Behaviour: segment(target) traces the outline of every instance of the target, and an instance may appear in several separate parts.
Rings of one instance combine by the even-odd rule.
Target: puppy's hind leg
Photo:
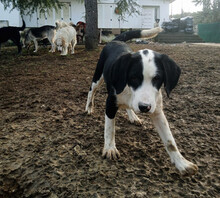
[[[94,97],[98,87],[100,87],[102,83],[104,80],[103,76],[103,72],[105,60],[103,55],[103,51],[100,56],[100,58],[97,64],[97,66],[93,77],[92,84],[88,93],[87,102],[85,111],[90,115],[93,111],[94,105]]]
[[[101,78],[96,82],[92,82],[92,84],[90,88],[90,92],[89,90],[88,94],[86,108],[85,110],[89,115],[93,113],[94,107],[94,100],[95,94],[98,88],[100,87],[104,80],[103,81],[103,76],[101,76]]]
[[[138,117],[134,112],[132,109],[126,109],[129,119],[129,120],[131,123],[135,123],[139,125],[143,124],[142,123],[140,119]]]

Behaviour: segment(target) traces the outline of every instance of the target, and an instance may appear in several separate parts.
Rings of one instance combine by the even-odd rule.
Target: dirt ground
[[[178,85],[173,91],[169,100],[164,93],[164,110],[179,149],[183,155],[187,159],[198,165],[199,169],[198,173],[190,178],[181,177],[171,163],[162,143],[149,118],[145,115],[138,114],[143,121],[142,127],[130,124],[124,110],[119,111],[116,120],[116,143],[121,155],[120,159],[116,161],[102,159],[101,152],[103,146],[104,112],[106,94],[105,85],[98,91],[95,100],[96,109],[93,115],[89,116],[84,112],[88,92],[94,71],[102,46],[98,50],[90,52],[85,51],[83,46],[76,46],[76,54],[62,57],[57,53],[53,54],[49,53],[47,48],[41,48],[38,53],[27,52],[25,49],[20,57],[16,55],[17,49],[13,47],[2,47],[0,57],[0,197],[22,198],[27,197],[71,198],[140,197],[164,197],[211,198],[220,196],[220,125],[220,47],[184,44],[169,45],[152,43],[147,45],[128,44],[135,50],[148,48],[168,55],[177,62],[183,71]]]

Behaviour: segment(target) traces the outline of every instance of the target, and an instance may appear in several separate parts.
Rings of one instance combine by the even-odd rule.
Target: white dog
[[[61,55],[67,55],[68,51],[68,47],[71,52],[71,54],[74,54],[74,49],[77,42],[76,35],[76,31],[74,27],[70,25],[65,22],[62,21],[62,22],[57,21],[56,24],[57,32],[54,38],[54,42],[57,47],[58,51],[61,51]]]

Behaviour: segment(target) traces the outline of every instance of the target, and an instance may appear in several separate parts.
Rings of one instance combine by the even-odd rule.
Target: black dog
[[[24,20],[23,21],[22,19],[23,23],[22,27],[16,27],[12,26],[4,27],[0,28],[0,49],[1,47],[1,43],[7,42],[8,40],[12,40],[15,45],[17,45],[18,49],[18,53],[21,53],[22,48],[20,40],[20,35],[19,31],[23,31],[24,30],[26,26]]]

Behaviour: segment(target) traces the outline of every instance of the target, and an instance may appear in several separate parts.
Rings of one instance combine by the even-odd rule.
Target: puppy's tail
[[[126,42],[126,41],[136,38],[148,38],[148,39],[156,37],[158,34],[159,33],[163,31],[163,29],[159,27],[157,27],[152,29],[146,30],[133,30],[125,32],[117,36],[114,40]]]
[[[26,27],[25,21],[22,19],[23,24],[22,27],[18,27],[19,32],[20,31],[23,31]]]

